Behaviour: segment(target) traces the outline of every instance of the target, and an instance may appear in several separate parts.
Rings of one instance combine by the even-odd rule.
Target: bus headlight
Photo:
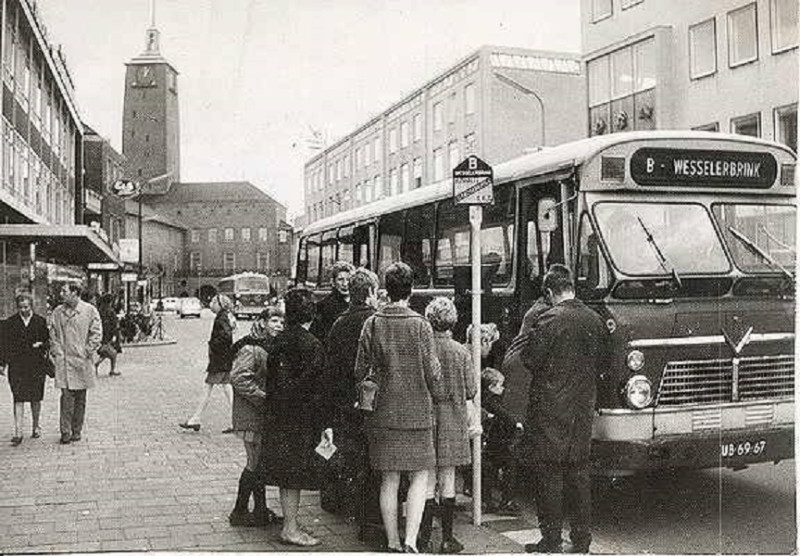
[[[642,369],[644,365],[645,358],[643,352],[636,350],[634,350],[627,354],[627,364],[628,368],[632,371],[638,371]]]
[[[642,375],[635,375],[629,379],[626,385],[625,390],[626,401],[631,408],[638,409],[642,409],[650,405],[653,399],[651,382],[648,378]]]

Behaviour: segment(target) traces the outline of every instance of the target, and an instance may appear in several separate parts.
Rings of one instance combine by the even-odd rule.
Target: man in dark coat
[[[328,483],[322,491],[320,497],[321,507],[327,511],[352,515],[356,510],[354,497],[367,470],[363,419],[360,411],[354,408],[356,389],[354,372],[357,347],[364,322],[374,313],[377,303],[378,277],[371,271],[360,267],[349,276],[350,307],[334,321],[326,342],[326,349],[329,374],[327,381],[332,387],[333,428],[336,433],[343,463],[337,479]]]
[[[310,332],[322,342],[325,342],[331,327],[338,316],[347,310],[350,302],[349,285],[349,278],[354,269],[352,265],[344,261],[338,261],[333,264],[330,275],[333,288],[331,292],[316,304],[316,316]]]
[[[532,374],[524,433],[519,454],[524,462],[534,466],[538,519],[543,538],[539,543],[526,545],[527,552],[561,552],[561,533],[563,518],[563,506],[567,505],[570,515],[570,535],[573,551],[584,553],[589,551],[591,512],[589,462],[592,426],[596,395],[596,381],[605,361],[608,332],[601,318],[576,298],[570,271],[562,265],[553,265],[544,278],[543,289],[553,307],[541,315],[534,325],[522,354],[522,361]]]

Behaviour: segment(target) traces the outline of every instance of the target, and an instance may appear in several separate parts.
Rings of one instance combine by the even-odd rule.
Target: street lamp
[[[501,81],[514,88],[526,94],[532,95],[538,102],[541,110],[541,147],[545,146],[546,133],[545,120],[545,109],[543,101],[537,93],[524,85],[502,73],[497,72],[493,72],[495,76]]]

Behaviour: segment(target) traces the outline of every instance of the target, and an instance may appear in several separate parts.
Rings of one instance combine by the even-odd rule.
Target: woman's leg
[[[439,467],[437,470],[437,480],[439,487],[441,498],[455,498],[455,487],[456,467]]]
[[[116,351],[112,348],[112,349],[109,353],[108,358],[110,362],[110,374],[116,374],[116,369],[117,355]]]
[[[192,425],[199,424],[203,413],[207,406],[209,402],[213,387],[213,384],[204,384],[204,388],[203,395],[200,400],[193,415],[187,422],[188,424]]]
[[[40,425],[41,401],[30,401],[31,408],[32,420],[32,431],[35,435],[40,432]]]
[[[230,406],[232,406],[233,398],[233,392],[232,385],[230,384],[222,384],[222,388]]]
[[[387,538],[387,545],[389,549],[402,549],[399,537],[398,524],[398,492],[400,480],[400,473],[393,471],[384,471],[382,474],[379,499],[380,503],[381,514]]]
[[[291,489],[279,488],[279,494],[284,517],[284,521],[281,536],[282,540],[301,546],[314,546],[321,542],[307,533],[300,528],[297,518],[301,490],[297,489]]]
[[[24,402],[14,402],[14,406],[13,410],[14,416],[14,437],[22,438],[22,430],[24,422]]]
[[[417,537],[421,520],[425,505],[428,475],[428,470],[410,472],[410,483],[407,496],[406,509],[406,525],[405,530],[406,532],[404,544],[415,549],[417,548]]]
[[[434,469],[428,472],[425,504],[419,528],[417,540],[417,547],[420,552],[430,552],[429,544],[432,531],[434,514],[436,508],[435,495],[437,480],[437,475]]]
[[[463,545],[454,538],[453,533],[453,529],[455,506],[455,467],[440,467],[438,470],[440,492],[441,508],[442,538],[441,553],[457,553],[463,551]]]

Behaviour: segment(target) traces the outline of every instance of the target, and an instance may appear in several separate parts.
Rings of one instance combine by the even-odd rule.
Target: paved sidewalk
[[[201,392],[211,321],[206,314],[200,321],[166,320],[170,335],[178,339],[178,344],[126,350],[119,359],[122,376],[109,377],[107,364],[102,368],[97,387],[88,393],[86,424],[82,441],[69,445],[58,445],[58,393],[48,378],[42,412],[42,438],[30,439],[30,417],[27,405],[25,439],[18,448],[9,444],[13,431],[12,402],[6,378],[0,376],[0,553],[26,553],[140,551],[284,551],[291,548],[278,543],[279,527],[256,529],[230,527],[226,519],[235,498],[237,483],[245,457],[241,441],[233,435],[220,434],[228,424],[230,410],[221,390],[215,389],[199,432],[183,431],[176,426],[190,414]],[[323,541],[316,551],[363,552],[371,549],[357,540],[355,524],[320,510],[318,493],[304,493],[300,517],[311,532]],[[466,545],[465,553],[523,552],[521,545],[495,526],[474,527],[466,510],[457,517],[456,536]],[[277,489],[268,489],[268,505],[279,512]]]

